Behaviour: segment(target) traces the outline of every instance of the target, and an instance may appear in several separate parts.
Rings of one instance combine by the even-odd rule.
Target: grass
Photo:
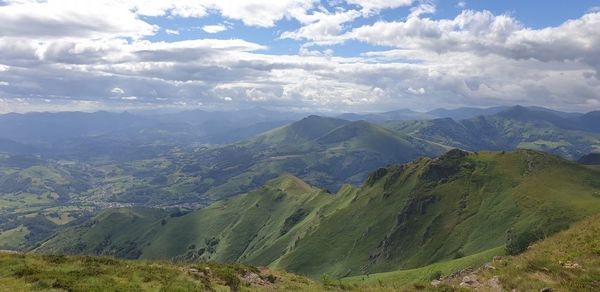
[[[409,287],[416,283],[427,282],[457,272],[470,268],[476,269],[486,263],[491,261],[493,257],[504,254],[504,247],[498,247],[476,254],[467,256],[462,258],[433,264],[424,267],[413,269],[403,270],[365,275],[355,276],[341,279],[343,284],[378,285],[383,284],[384,287],[392,287],[396,288]]]
[[[106,257],[40,255],[24,254],[12,254],[0,253],[0,290],[7,291],[246,291],[263,290],[276,291],[297,289],[318,291],[323,287],[319,284],[307,279],[281,272],[276,272],[263,268],[258,268],[237,264],[216,264],[212,263],[176,264],[169,262],[124,261]]]
[[[600,287],[600,215],[595,215],[580,222],[565,230],[533,244],[522,255],[503,257],[493,261],[491,269],[480,269],[476,274],[480,281],[484,282],[493,277],[498,277],[505,290],[516,289],[520,291],[538,291],[548,286],[555,291],[598,291]],[[444,282],[450,286],[458,286],[461,277],[457,279],[450,279]]]
[[[16,228],[4,231],[0,233],[0,249],[4,249],[15,250],[19,248],[22,244],[26,242],[25,236],[29,235],[29,230],[24,226],[18,226]]]

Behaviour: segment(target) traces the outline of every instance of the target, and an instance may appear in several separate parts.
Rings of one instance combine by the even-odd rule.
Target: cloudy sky
[[[442,107],[512,105],[516,104],[544,106],[560,110],[585,111],[600,109],[600,8],[598,1],[387,0],[121,0],[0,0],[0,111],[122,110],[160,108],[234,109],[256,107],[305,111],[377,111],[404,108],[424,110]]]

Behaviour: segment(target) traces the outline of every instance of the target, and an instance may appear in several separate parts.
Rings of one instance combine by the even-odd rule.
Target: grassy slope
[[[323,219],[320,227],[299,241],[296,248],[282,257],[274,266],[314,277],[328,272],[336,277],[401,269],[408,269],[488,250],[505,244],[508,230],[517,235],[534,228],[543,233],[552,233],[581,218],[587,214],[597,212],[600,201],[592,195],[600,186],[591,184],[600,177],[600,173],[548,155],[530,151],[518,151],[514,153],[489,153],[473,154],[448,164],[460,167],[443,183],[424,178],[443,171],[445,162],[438,160],[422,159],[402,167],[396,166],[388,167],[387,174],[370,186],[363,187],[350,205]]]
[[[325,279],[326,286],[295,275],[240,265],[219,265],[210,263],[176,264],[167,262],[125,261],[108,258],[10,254],[0,253],[0,289],[12,291],[46,290],[95,291],[120,291],[124,290],[153,291],[209,290],[225,291],[235,288],[242,291],[259,290],[281,291],[286,290],[318,291],[343,289],[355,291],[410,291],[420,289],[448,291],[457,289],[464,273],[455,277],[447,276],[468,267],[476,268],[502,252],[501,247],[473,255],[416,269],[359,276],[342,279],[343,286],[326,285],[335,281]],[[531,246],[526,252],[518,256],[502,257],[492,262],[493,269],[479,269],[473,274],[483,283],[496,276],[505,290],[536,291],[548,286],[557,291],[594,291],[600,288],[600,215],[596,215]],[[442,275],[442,285],[436,288],[427,284],[434,275]],[[247,273],[255,273],[259,279],[260,285],[246,277]],[[277,279],[273,283],[267,280],[273,276]],[[480,290],[485,291],[490,287],[483,286]],[[202,272],[197,274],[194,269]]]
[[[479,269],[475,273],[480,282],[484,283],[493,277],[497,277],[505,290],[517,289],[519,291],[538,291],[545,287],[549,287],[557,291],[598,291],[600,287],[600,215],[595,215],[580,222],[561,232],[547,238],[530,246],[526,252],[517,256],[503,257],[492,262],[493,269]],[[461,276],[443,280],[444,285],[457,287],[460,282]]]
[[[142,258],[167,258],[177,256],[181,259],[205,259],[225,262],[238,261],[295,272],[313,277],[328,274],[335,278],[362,274],[415,268],[476,254],[505,246],[509,229],[512,238],[520,238],[532,232],[537,236],[551,234],[588,215],[598,212],[600,201],[596,194],[600,191],[600,169],[580,165],[540,152],[520,150],[511,153],[489,152],[466,154],[455,152],[435,159],[422,158],[406,165],[391,165],[372,173],[361,189],[345,185],[335,196],[312,188],[291,175],[285,175],[250,193],[219,202],[199,211],[178,218],[168,218],[163,225],[158,220],[139,232],[143,235],[129,237],[140,250]],[[42,246],[52,251],[67,251],[75,244],[56,239]],[[98,243],[94,237],[90,243]]]
[[[187,291],[243,291],[266,290],[271,291],[298,290],[319,291],[322,286],[310,280],[286,273],[278,272],[241,265],[221,265],[209,263],[201,263],[181,265],[165,262],[128,261],[102,257],[62,256],[52,256],[13,254],[0,253],[0,290],[5,291]],[[246,275],[253,275],[253,278]]]
[[[235,148],[236,153],[247,153],[249,157],[239,158],[243,162],[251,161],[246,170],[238,167],[239,161],[219,166],[234,172],[231,177],[215,186],[206,193],[217,198],[229,194],[239,193],[258,183],[262,184],[266,178],[275,177],[283,172],[290,172],[311,184],[335,190],[343,183],[360,183],[372,169],[386,164],[407,162],[420,156],[436,156],[446,151],[443,147],[417,139],[362,121],[350,123],[342,120],[312,116],[292,124],[267,132],[245,142],[224,148]]]
[[[87,254],[102,255],[107,254],[127,258],[136,258],[140,256],[140,247],[134,243],[142,240],[151,234],[154,226],[160,225],[160,220],[166,217],[167,213],[159,209],[136,207],[138,208],[121,208],[109,209],[84,224],[58,232],[55,236],[37,248],[38,251],[46,253]]]
[[[240,261],[263,265],[268,264],[293,243],[295,235],[302,231],[293,225],[286,234],[282,234],[282,229],[286,220],[300,209],[302,214],[298,219],[300,223],[315,217],[320,207],[332,200],[333,196],[322,191],[311,187],[292,175],[284,174],[256,190],[249,193],[216,203],[195,213],[185,216],[168,220],[158,236],[152,240],[152,244],[144,249],[143,258],[154,258],[169,257],[188,252],[188,257],[196,255],[205,259],[227,262],[234,261]],[[214,237],[218,242],[212,252],[210,242]]]
[[[482,266],[486,263],[491,261],[494,256],[504,255],[504,247],[499,247],[488,250],[461,258],[428,265],[424,267],[412,269],[394,271],[390,272],[377,273],[368,275],[362,275],[343,278],[342,282],[346,284],[358,284],[368,286],[383,284],[384,287],[396,287],[394,288],[405,287],[417,283],[428,282],[440,275],[447,275],[469,268],[476,268]]]

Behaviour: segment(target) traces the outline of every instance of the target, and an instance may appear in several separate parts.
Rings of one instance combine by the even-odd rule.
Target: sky
[[[251,0],[0,0],[0,112],[177,109],[233,110],[257,107],[292,111],[333,112],[363,112],[401,109],[426,110],[467,106],[480,107],[517,104],[543,106],[559,110],[583,112],[600,109],[600,1],[482,0],[281,0],[273,1]]]

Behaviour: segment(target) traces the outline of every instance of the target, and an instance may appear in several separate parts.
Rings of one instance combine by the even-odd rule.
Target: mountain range
[[[497,255],[522,253],[531,244],[596,213],[600,203],[600,170],[596,167],[600,144],[599,112],[585,114],[560,112],[542,108],[517,106],[482,109],[468,108],[421,113],[404,110],[375,114],[346,114],[336,117],[292,114],[267,111],[152,113],[43,113],[0,115],[0,248],[41,253],[101,255],[150,260],[236,262],[292,272],[311,277],[350,278],[393,273],[415,279],[416,271],[451,271],[481,264]]]

